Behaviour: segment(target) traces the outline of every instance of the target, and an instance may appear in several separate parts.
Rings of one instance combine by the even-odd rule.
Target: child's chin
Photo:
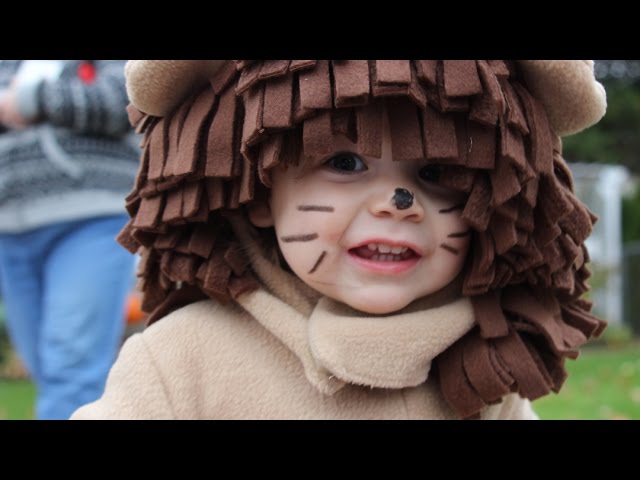
[[[406,307],[411,302],[410,298],[405,301],[397,297],[393,298],[383,298],[379,295],[374,298],[352,298],[345,301],[350,307],[362,312],[374,315],[379,315],[392,314]]]

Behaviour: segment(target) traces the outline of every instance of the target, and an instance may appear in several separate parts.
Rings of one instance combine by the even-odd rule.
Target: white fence
[[[599,218],[592,234],[586,242],[591,259],[591,268],[593,275],[590,281],[592,288],[591,298],[594,302],[595,313],[612,324],[622,324],[624,317],[623,274],[622,213],[622,196],[630,186],[630,177],[626,168],[621,166],[592,164],[569,164],[574,176],[576,194]]]

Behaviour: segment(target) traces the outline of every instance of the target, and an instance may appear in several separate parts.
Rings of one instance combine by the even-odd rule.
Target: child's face
[[[334,134],[334,155],[310,168],[296,167],[279,167],[273,172],[270,211],[263,212],[260,220],[255,213],[249,216],[259,226],[274,225],[281,251],[292,270],[307,284],[319,292],[363,312],[374,314],[385,314],[399,310],[415,300],[435,292],[449,284],[463,269],[470,242],[470,229],[461,218],[464,195],[435,184],[438,170],[424,161],[392,161],[390,130],[385,116],[381,159],[356,154],[356,145],[343,136]]]

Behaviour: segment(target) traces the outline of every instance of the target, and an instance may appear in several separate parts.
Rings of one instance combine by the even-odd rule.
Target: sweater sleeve
[[[47,80],[34,85],[26,85],[22,88],[18,85],[17,99],[19,111],[28,118],[36,117],[55,126],[68,128],[78,133],[98,135],[117,136],[127,133],[130,129],[126,108],[128,101],[125,87],[124,70],[125,61],[107,60],[96,60],[93,64],[95,68],[95,80],[89,83],[84,82],[75,74],[69,78],[65,75],[57,80]]]
[[[174,419],[175,417],[163,380],[142,334],[136,334],[126,341],[108,377],[104,394],[101,398],[76,410],[70,420],[133,419]]]

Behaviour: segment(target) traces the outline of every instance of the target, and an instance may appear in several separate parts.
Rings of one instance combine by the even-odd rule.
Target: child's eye
[[[364,171],[368,170],[366,164],[356,155],[352,153],[339,153],[330,158],[325,164],[338,173],[342,173],[346,174],[351,173]]]
[[[419,171],[419,175],[421,179],[427,182],[435,183],[439,182],[442,171],[442,167],[438,165],[427,165],[422,167]]]

